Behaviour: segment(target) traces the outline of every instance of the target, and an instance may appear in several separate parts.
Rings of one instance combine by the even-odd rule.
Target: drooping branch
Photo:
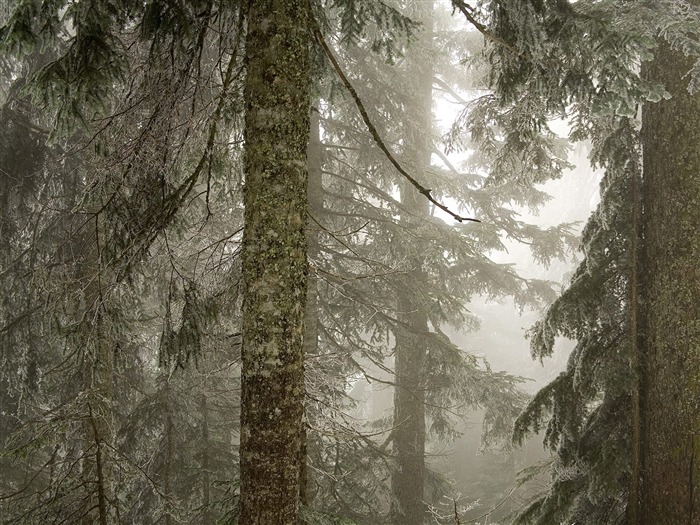
[[[469,221],[476,222],[481,222],[480,220],[473,218],[461,216],[453,211],[433,197],[432,190],[427,188],[422,185],[405,170],[396,159],[386,145],[369,117],[363,103],[358,94],[348,79],[325,40],[315,19],[310,16],[310,21],[315,36],[334,68],[337,74],[352,97],[359,111],[364,122],[377,145],[387,158],[400,174],[404,177],[424,196],[432,203],[459,222]]]

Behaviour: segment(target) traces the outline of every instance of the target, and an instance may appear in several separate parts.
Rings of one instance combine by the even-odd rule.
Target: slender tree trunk
[[[306,228],[307,202],[306,150],[309,133],[309,111],[308,4],[301,0],[279,2],[261,0],[250,3],[246,44],[245,121],[245,228],[242,251],[243,297],[243,323],[241,425],[241,465],[240,525],[298,525],[301,442],[303,433],[303,362],[304,312],[307,290]]]
[[[87,416],[83,424],[84,455],[83,460],[83,479],[88,492],[86,500],[86,510],[82,521],[86,524],[108,525],[111,493],[111,465],[108,444],[112,442],[114,422],[112,409],[113,387],[113,352],[107,329],[106,299],[105,295],[106,279],[102,262],[99,218],[95,217],[95,235],[91,239],[83,256],[84,260],[79,272],[81,279],[85,282],[83,311],[87,311],[86,318],[93,321],[91,326],[85,326],[85,354],[83,364],[83,386],[87,404]]]
[[[310,117],[310,133],[307,151],[308,187],[307,251],[307,258],[310,264],[317,259],[319,252],[319,224],[315,221],[320,220],[323,208],[322,168],[319,113],[316,109],[312,109]],[[304,354],[314,356],[318,354],[318,315],[318,278],[316,273],[310,269],[308,278],[305,317]],[[311,505],[314,495],[309,474],[308,463],[313,450],[309,450],[306,428],[304,424],[303,432],[300,483],[300,502],[307,507]],[[313,421],[314,417],[307,408],[305,412],[305,422]]]
[[[173,504],[174,500],[173,487],[173,476],[174,446],[173,423],[171,410],[172,402],[171,397],[172,395],[169,383],[166,383],[166,396],[165,401],[166,411],[165,426],[164,430],[165,434],[165,440],[164,479],[163,486],[165,514],[165,525],[173,525]]]
[[[688,81],[686,73],[693,65],[693,59],[684,57],[662,42],[655,58],[646,69],[647,78],[664,84],[672,99],[644,106],[642,136],[643,148],[644,192],[643,230],[645,238],[643,253],[644,267],[642,307],[644,312],[643,375],[641,405],[643,419],[641,509],[638,523],[648,525],[697,525],[700,521],[700,266],[700,236],[698,230],[700,217],[700,95],[690,95],[686,88]],[[691,4],[699,6],[700,2],[695,0]]]
[[[640,220],[641,216],[641,193],[638,164],[635,160],[635,165],[632,170],[631,193],[631,214],[632,220],[630,246],[631,261],[630,268],[630,291],[629,302],[630,306],[629,323],[630,368],[634,376],[630,396],[630,421],[631,425],[630,440],[630,475],[629,492],[626,513],[627,525],[634,525],[638,524],[641,474],[641,403],[640,393],[641,385],[640,356],[641,342],[639,326],[639,286],[641,234]]]
[[[201,464],[202,474],[202,499],[203,515],[201,525],[214,525],[215,521],[214,515],[211,508],[211,495],[210,454],[209,415],[208,401],[206,393],[203,393],[201,397],[200,406],[202,418],[202,430],[201,434],[202,458]],[[203,380],[206,388],[206,376]]]
[[[421,305],[421,298],[417,298],[407,285],[407,290],[399,297],[398,302],[405,328],[396,333],[393,449],[398,466],[390,478],[393,496],[392,521],[395,525],[423,525],[427,508],[424,503],[425,481],[425,442],[426,438],[425,409],[425,385],[424,381],[426,353],[425,335],[429,332],[427,313]],[[433,74],[429,59],[417,58],[415,52],[408,54],[408,77],[417,83],[410,110],[414,113],[407,131],[405,155],[409,167],[416,173],[424,173],[430,168],[432,119],[432,88]],[[418,225],[430,215],[428,201],[409,184],[403,183],[401,190],[401,201],[404,209],[403,220],[408,224]],[[424,262],[421,253],[420,232],[415,242],[408,247],[412,269],[408,278],[419,280]],[[433,7],[431,3],[425,6],[421,21],[426,29],[426,40],[432,39]]]

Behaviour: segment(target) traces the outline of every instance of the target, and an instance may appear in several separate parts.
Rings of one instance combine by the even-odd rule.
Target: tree
[[[33,154],[29,169],[14,161],[3,164],[1,200],[17,204],[22,215],[2,215],[3,232],[8,230],[9,258],[3,261],[3,291],[9,291],[1,312],[2,333],[20,349],[22,377],[11,386],[10,397],[30,404],[13,403],[11,416],[17,431],[2,443],[8,454],[32,458],[21,462],[21,478],[3,480],[3,501],[8,501],[6,519],[29,524],[37,521],[102,522],[133,518],[145,485],[164,498],[155,498],[155,513],[166,507],[165,520],[173,518],[172,497],[182,485],[177,456],[189,460],[200,453],[192,447],[176,452],[178,422],[172,399],[166,399],[164,433],[172,445],[154,482],[149,476],[150,458],[129,447],[129,415],[151,391],[158,322],[163,319],[163,369],[174,362],[181,367],[201,349],[201,298],[191,300],[195,286],[221,277],[236,252],[227,245],[237,232],[237,207],[225,204],[230,225],[213,228],[208,217],[221,210],[217,196],[235,196],[235,171],[229,162],[236,155],[235,125],[221,132],[220,122],[235,123],[234,71],[241,67],[236,44],[242,19],[234,8],[213,14],[214,2],[152,3],[147,4],[75,2],[66,8],[19,1],[2,32],[4,50],[16,50],[21,59],[27,50],[40,50],[10,73],[26,84],[11,97],[4,109],[14,115],[8,124],[21,124],[13,140],[36,142],[42,155]],[[183,282],[178,301],[162,301],[164,265]],[[144,448],[151,444],[149,432],[159,421],[144,422]],[[142,362],[149,371],[136,380],[134,370]],[[17,192],[16,175],[29,192]],[[238,286],[234,270],[226,286]],[[42,344],[41,360],[33,357],[38,343]],[[145,514],[132,522],[147,523],[151,516]],[[195,242],[182,241],[197,231]],[[225,439],[229,447],[234,424]],[[13,346],[3,344],[3,357]],[[230,179],[224,182],[217,176],[223,172]],[[235,338],[226,340],[235,350]],[[228,377],[234,387],[238,378]]]
[[[643,273],[641,279],[642,346],[641,407],[642,424],[641,453],[642,476],[639,524],[675,524],[696,522],[700,513],[700,358],[700,326],[698,322],[700,298],[700,238],[696,229],[700,216],[697,196],[700,192],[700,154],[697,147],[700,136],[700,93],[688,91],[686,73],[692,69],[694,60],[665,42],[661,42],[652,61],[644,67],[645,79],[663,84],[672,98],[643,106],[642,133],[644,177],[643,196]],[[700,3],[694,0],[688,7],[698,9]]]
[[[424,523],[426,513],[425,498],[426,469],[425,464],[426,442],[426,390],[430,387],[427,382],[426,366],[428,349],[422,337],[430,331],[428,314],[424,305],[411,292],[408,286],[397,296],[399,319],[407,330],[397,331],[394,355],[394,383],[393,448],[396,464],[391,476],[392,496],[391,520],[396,525],[419,525]],[[407,101],[410,118],[406,122],[403,160],[418,174],[427,172],[431,165],[432,147],[430,131],[433,127],[432,110],[433,70],[428,58],[417,49],[409,47],[407,59],[407,76],[418,79],[413,93]],[[402,212],[401,222],[408,225],[430,220],[429,202],[406,181],[401,182],[399,195]],[[427,240],[418,235],[414,244],[406,250],[408,261],[406,277],[411,280],[424,281],[425,252]],[[433,40],[433,6],[430,2],[415,11],[416,20],[422,24],[421,37],[428,41]]]
[[[321,252],[315,264],[319,280],[321,354],[342,364],[328,372],[340,378],[361,374],[371,383],[394,386],[401,410],[392,423],[383,423],[394,429],[376,443],[359,434],[357,443],[328,445],[327,464],[315,464],[316,470],[329,473],[318,494],[336,513],[360,520],[379,519],[387,496],[367,481],[369,474],[380,476],[382,467],[389,470],[398,493],[401,485],[411,489],[391,498],[396,521],[424,519],[425,500],[444,489],[436,487],[423,457],[428,435],[447,439],[454,433],[455,413],[477,405],[490,408],[487,428],[503,430],[520,397],[513,387],[515,378],[493,372],[467,352],[454,346],[441,328],[445,324],[467,329],[477,322],[464,306],[471,296],[482,293],[496,297],[512,295],[522,304],[549,290],[545,284],[520,279],[509,265],[493,263],[483,253],[502,249],[499,231],[532,242],[533,250],[544,260],[565,252],[566,226],[542,232],[513,218],[512,202],[536,206],[547,198],[531,184],[555,175],[566,165],[560,144],[546,129],[532,151],[547,151],[555,157],[546,165],[522,161],[521,152],[504,146],[491,127],[495,121],[506,130],[518,115],[499,114],[488,96],[471,106],[479,116],[490,119],[470,144],[461,132],[458,141],[484,150],[473,161],[474,171],[461,172],[448,163],[444,168],[429,162],[432,155],[443,156],[431,116],[433,82],[446,89],[463,82],[451,59],[437,51],[435,41],[456,46],[453,29],[442,29],[436,39],[431,31],[416,31],[403,58],[373,54],[369,48],[377,44],[369,35],[337,45],[341,74],[364,103],[364,115],[357,111],[355,95],[344,99],[331,89],[328,103],[321,105],[324,136],[324,211],[315,218],[322,235]],[[378,134],[401,165],[441,198],[449,196],[457,200],[455,210],[486,218],[486,225],[452,225],[435,216],[435,211],[413,186],[402,180],[376,143]],[[523,170],[522,185],[503,184],[503,172],[515,163]],[[492,154],[503,160],[490,179],[481,172]],[[396,364],[396,377],[385,373],[402,355],[414,354],[413,364]],[[437,78],[427,75],[426,63],[435,63],[439,70]],[[358,433],[355,426],[338,428],[332,435]],[[401,443],[388,458],[384,450],[397,439]],[[364,132],[365,118],[374,123],[374,134]],[[424,7],[412,6],[408,14],[424,13]],[[342,453],[354,449],[364,451],[360,457]],[[400,500],[411,512],[396,509]],[[409,318],[425,317],[419,326]],[[376,425],[365,430],[376,434]]]
[[[487,25],[473,18],[480,15],[461,2],[453,3],[490,40],[495,84],[502,103],[516,104],[524,92],[539,99],[548,114],[570,116],[573,137],[593,140],[593,161],[606,168],[601,203],[583,233],[585,259],[564,294],[550,308],[533,330],[533,353],[540,357],[550,352],[557,334],[579,339],[566,371],[537,395],[516,424],[516,440],[528,429],[538,429],[541,421],[548,421],[544,442],[556,450],[551,488],[520,515],[520,522],[548,523],[572,520],[583,523],[619,523],[627,517],[630,523],[663,523],[668,515],[674,524],[692,519],[688,511],[696,482],[689,476],[673,485],[676,493],[664,492],[664,501],[684,501],[685,512],[668,508],[662,513],[637,512],[637,493],[641,474],[642,500],[664,490],[646,468],[651,436],[664,434],[660,426],[644,423],[641,444],[637,424],[661,412],[674,413],[676,408],[669,398],[658,396],[652,409],[645,391],[674,366],[654,358],[665,343],[649,338],[648,323],[682,323],[682,315],[657,304],[659,275],[677,262],[663,259],[664,250],[653,249],[657,233],[646,229],[650,221],[658,231],[654,200],[659,179],[654,165],[674,163],[675,153],[658,145],[675,141],[675,128],[654,126],[653,141],[650,123],[674,115],[675,102],[681,110],[696,106],[680,87],[680,77],[690,71],[690,89],[696,89],[698,69],[690,57],[697,57],[697,6],[670,2],[652,4],[616,2],[605,5],[596,2],[558,3],[500,1],[489,4]],[[693,469],[692,453],[684,455],[672,440],[658,441],[655,453],[659,463],[677,458],[676,469],[687,472]],[[676,366],[674,380],[697,395],[685,372],[698,362],[686,354],[685,371]],[[673,229],[682,230],[682,213],[664,216],[667,241]],[[644,104],[644,132],[640,139],[633,119],[640,104]],[[640,216],[640,147],[645,155],[643,184],[644,206]],[[637,65],[655,57],[650,75],[640,77]],[[686,429],[697,425],[697,411],[684,412]],[[638,364],[642,369],[641,415],[639,411]],[[689,56],[684,63],[669,51],[667,45]],[[696,121],[689,117],[688,135],[692,136]],[[641,220],[644,246],[639,252]],[[673,291],[673,278],[664,282]],[[639,272],[640,253],[645,272]],[[626,508],[628,489],[631,504]]]
[[[245,125],[245,229],[242,248],[243,322],[241,424],[241,493],[239,522],[243,525],[297,525],[300,485],[300,452],[302,445],[304,308],[307,290],[306,228],[308,174],[306,164],[306,151],[309,134],[310,76],[308,41],[309,8],[305,1],[295,0],[282,4],[269,1],[252,3],[248,12],[246,44]]]

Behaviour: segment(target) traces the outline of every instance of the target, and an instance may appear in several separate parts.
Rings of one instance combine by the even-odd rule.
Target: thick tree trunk
[[[427,314],[421,304],[421,298],[416,297],[407,285],[406,292],[399,297],[398,303],[405,325],[403,330],[396,333],[393,449],[398,467],[392,474],[391,483],[393,498],[391,518],[394,525],[423,525],[426,513],[425,498],[425,442],[426,438],[425,407],[425,385],[424,381],[426,353],[425,336],[429,331]],[[432,117],[432,85],[433,77],[431,63],[423,57],[417,58],[415,53],[409,53],[408,76],[416,81],[417,85],[410,110],[413,117],[407,129],[405,158],[410,169],[417,174],[426,172],[430,168]],[[430,214],[428,201],[409,184],[403,183],[401,191],[401,201],[405,211],[403,219],[407,224],[420,225]],[[410,278],[419,280],[424,262],[421,255],[420,236],[416,242],[408,247],[412,268]],[[424,7],[421,21],[426,29],[425,39],[432,38],[432,4]]]
[[[697,232],[700,220],[700,95],[690,95],[686,89],[688,78],[684,76],[694,63],[662,43],[655,59],[646,67],[647,78],[664,84],[672,99],[644,106],[642,135],[643,145],[644,192],[643,202],[644,264],[642,307],[644,312],[643,376],[641,404],[643,420],[641,508],[639,523],[647,525],[697,525],[700,521],[700,266],[700,237]]]
[[[261,0],[250,3],[246,44],[245,121],[245,228],[242,251],[243,299],[243,354],[240,451],[241,465],[240,525],[297,525],[298,520],[303,401],[303,320],[307,289],[306,237],[307,189],[306,149],[309,131],[308,5],[302,0],[279,2]]]

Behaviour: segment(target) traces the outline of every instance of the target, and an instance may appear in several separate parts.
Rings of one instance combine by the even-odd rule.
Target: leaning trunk
[[[297,525],[298,520],[303,401],[303,321],[307,287],[306,239],[307,189],[306,151],[309,127],[308,5],[300,0],[281,2],[263,0],[250,3],[246,44],[245,121],[245,228],[242,251],[243,299],[243,326],[240,467],[241,472],[240,525]]]
[[[700,237],[697,233],[700,216],[700,95],[689,95],[685,74],[693,65],[693,61],[662,43],[654,60],[646,68],[647,80],[663,83],[673,98],[644,106],[642,135],[643,145],[644,191],[643,203],[644,263],[642,308],[644,312],[643,374],[641,406],[643,418],[641,508],[639,523],[647,525],[694,525],[700,522],[700,361]]]

